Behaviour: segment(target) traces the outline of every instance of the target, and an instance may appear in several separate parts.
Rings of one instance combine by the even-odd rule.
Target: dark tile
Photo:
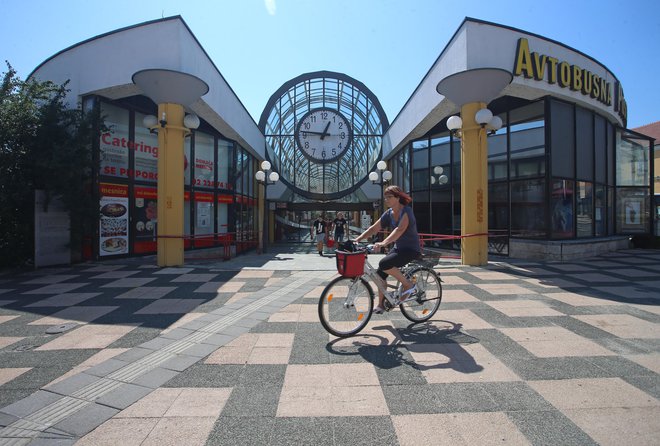
[[[253,384],[247,385],[240,385],[233,387],[231,394],[222,412],[224,416],[233,417],[243,417],[264,416],[275,417],[278,405],[282,387],[281,383],[272,384],[265,382],[258,385]]]
[[[230,417],[223,415],[217,419],[205,445],[210,446],[243,445],[248,446],[260,446],[269,445],[275,419],[271,417]]]
[[[399,444],[393,424],[389,416],[378,417],[374,416],[363,417],[336,417],[332,418],[334,445],[386,446],[396,446]]]
[[[439,397],[434,387],[429,387],[426,385],[394,385],[390,386],[383,386],[382,389],[391,415],[421,414],[438,413],[440,406]]]
[[[553,406],[534,390],[526,382],[493,382],[491,383],[483,383],[483,388],[494,401],[498,411],[512,411],[535,410],[554,410]]]
[[[507,415],[517,427],[533,445],[543,445],[552,446],[556,445],[569,446],[576,445],[574,446],[598,445],[595,441],[579,428],[570,420],[558,411],[527,411],[507,412]]]
[[[165,387],[172,387],[176,388],[183,387],[233,387],[238,383],[244,369],[243,365],[222,365],[200,364],[195,364],[179,374],[162,386]]]
[[[606,370],[581,357],[549,358],[538,358],[526,359],[506,358],[500,357],[499,359],[508,367],[524,380],[576,379],[577,378],[601,378],[613,376],[612,372]]]
[[[270,440],[269,445],[299,445],[334,446],[336,443],[333,438],[333,427],[332,419],[324,418],[276,418],[272,426],[272,434]]]
[[[657,399],[660,399],[660,375],[656,374],[652,376],[626,376],[620,377],[625,381],[641,390]]]

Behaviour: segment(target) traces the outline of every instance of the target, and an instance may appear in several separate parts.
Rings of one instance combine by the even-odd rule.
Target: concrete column
[[[158,163],[158,171],[157,216],[158,220],[157,263],[159,267],[172,266],[182,266],[184,262],[184,141],[186,130],[183,125],[184,111],[182,104],[165,103],[158,106],[158,120],[167,120],[167,126],[158,128],[158,142],[159,146]]]
[[[487,104],[480,102],[472,102],[462,106],[461,110],[462,126],[461,153],[461,235],[484,234],[488,233],[488,188],[487,165],[487,132],[475,120],[475,115],[478,110],[486,108]],[[488,265],[488,240],[487,235],[462,238],[461,243],[461,258],[462,264],[475,266]]]

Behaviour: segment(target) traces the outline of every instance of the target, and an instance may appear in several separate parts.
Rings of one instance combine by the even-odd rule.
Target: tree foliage
[[[21,80],[8,62],[7,71],[2,74],[2,85],[0,91],[0,266],[16,266],[29,263],[34,255],[34,198],[36,189],[44,190],[47,204],[55,196],[60,198],[71,217],[72,249],[78,249],[82,235],[90,226],[94,220],[96,209],[91,192],[91,178],[93,170],[92,143],[101,123],[97,111],[85,114],[81,108],[71,109],[66,106],[65,98],[68,90],[65,85],[57,85],[51,82],[39,82],[33,79]]]

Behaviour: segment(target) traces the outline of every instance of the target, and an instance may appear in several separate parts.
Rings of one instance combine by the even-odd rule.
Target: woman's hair
[[[412,198],[406,193],[398,186],[394,185],[390,185],[385,189],[384,194],[392,195],[398,198],[399,202],[403,205],[408,205],[412,202]]]

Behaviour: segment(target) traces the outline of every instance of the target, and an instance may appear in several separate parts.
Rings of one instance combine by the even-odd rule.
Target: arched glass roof
[[[282,180],[298,194],[314,200],[333,200],[348,195],[361,185],[380,158],[382,137],[389,124],[377,98],[361,83],[343,74],[328,72],[316,72],[300,76],[284,84],[270,99],[261,117],[259,125],[265,136],[267,156]],[[298,122],[308,113],[319,108],[328,108],[340,112],[352,127],[353,140],[350,146],[340,158],[330,162],[316,162],[303,155],[297,144],[295,134]]]

